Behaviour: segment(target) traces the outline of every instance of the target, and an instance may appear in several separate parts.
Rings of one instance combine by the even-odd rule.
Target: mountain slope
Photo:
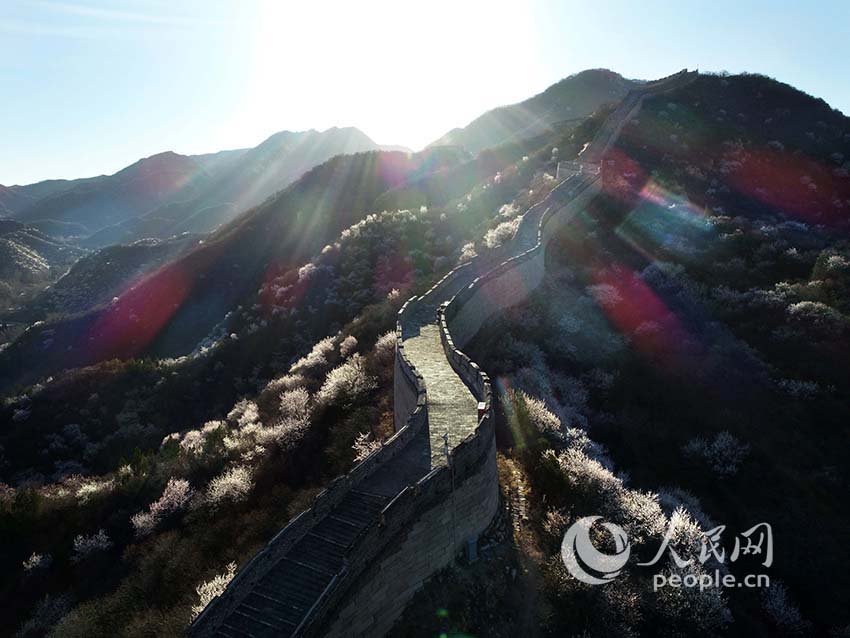
[[[310,171],[289,188],[221,228],[190,251],[124,290],[113,303],[84,315],[54,322],[49,328],[51,337],[47,347],[39,339],[44,330],[28,332],[0,353],[0,361],[7,374],[3,383],[27,382],[54,370],[85,365],[108,359],[143,355],[170,356],[187,354],[232,311],[254,296],[263,283],[280,273],[303,264],[343,230],[364,217],[383,193],[459,165],[467,156],[455,150],[437,149],[415,154],[376,151],[338,156]]]
[[[15,312],[10,313],[4,318],[27,323],[42,320],[52,315],[70,315],[84,312],[109,302],[147,274],[171,260],[183,250],[198,241],[198,237],[189,234],[169,240],[143,240],[127,245],[110,246],[81,258],[54,284],[47,287]]]
[[[118,242],[128,243],[145,237],[164,238],[180,232],[206,232],[231,219],[239,212],[257,204],[292,182],[309,169],[339,154],[376,150],[380,147],[356,128],[332,128],[325,131],[281,132],[271,136],[255,148],[192,156],[166,152],[143,159],[111,176],[64,182],[44,182],[30,186],[5,188],[0,193],[0,203],[18,219],[27,223],[51,221],[85,227],[89,236],[83,244],[95,248]]]
[[[2,310],[13,303],[19,303],[34,291],[57,278],[84,254],[83,250],[46,235],[34,228],[12,220],[2,219],[0,223],[0,302]]]
[[[568,120],[582,119],[604,104],[618,101],[637,83],[608,70],[596,69],[584,71],[568,77],[551,86],[541,93],[519,103],[494,109],[483,114],[465,127],[453,129],[429,146],[454,145],[461,146],[471,153],[476,154],[484,149],[551,131],[556,123]]]
[[[16,214],[18,220],[25,222],[49,219],[80,224],[93,231],[144,213],[174,198],[188,199],[199,194],[204,184],[209,181],[210,175],[205,172],[203,161],[168,151],[141,160],[110,176],[73,184],[69,188],[39,199]]]

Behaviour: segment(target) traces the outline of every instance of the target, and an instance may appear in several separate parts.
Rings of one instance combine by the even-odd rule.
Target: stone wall
[[[490,263],[500,264],[446,300],[450,283],[459,288],[466,265],[453,270],[421,298],[412,298],[398,314],[394,385],[394,436],[346,475],[333,481],[314,501],[311,507],[290,522],[265,548],[237,573],[224,595],[212,601],[188,631],[193,636],[206,636],[263,576],[266,571],[351,491],[407,447],[411,440],[428,427],[428,406],[425,382],[405,354],[403,338],[404,316],[440,304],[438,314],[441,342],[447,360],[479,402],[478,428],[449,452],[449,465],[437,468],[397,494],[382,510],[379,518],[368,525],[346,555],[344,564],[292,635],[307,636],[381,636],[387,633],[410,599],[432,574],[449,564],[470,539],[477,538],[491,522],[498,508],[498,487],[492,394],[488,377],[460,350],[492,316],[526,299],[544,279],[546,245],[556,231],[564,225],[600,191],[602,182],[597,173],[582,170],[582,174],[564,180],[544,201],[527,211],[513,241],[477,265],[489,268]],[[662,92],[696,75],[681,73],[630,94],[603,127],[583,160],[597,160],[648,94]],[[504,255],[515,255],[504,262]]]
[[[545,265],[545,228],[562,225],[600,191],[596,174],[563,182],[567,204],[559,204],[557,195],[540,205],[541,215],[537,217],[536,244],[530,249],[506,260],[462,290],[441,306],[438,313],[442,346],[450,364],[480,403],[481,417],[477,430],[450,452],[450,466],[436,469],[396,497],[382,512],[382,523],[361,544],[370,556],[380,556],[380,560],[360,569],[356,579],[347,578],[346,594],[337,601],[327,601],[326,608],[337,608],[321,626],[321,635],[335,638],[386,635],[413,596],[436,571],[448,565],[470,540],[476,539],[489,525],[497,511],[499,496],[491,386],[486,374],[460,349],[490,317],[524,300],[543,281]],[[405,312],[415,312],[419,303],[431,299],[466,266],[461,266],[450,273],[421,298],[411,300],[400,313],[395,380],[396,427],[405,420],[421,380],[404,354],[402,325]],[[364,556],[349,556],[349,570],[355,570],[368,559]]]
[[[463,348],[491,317],[525,300],[542,283],[545,272],[545,247],[555,232],[586,206],[601,191],[601,180],[594,174],[564,186],[570,186],[573,190],[563,196],[571,198],[565,205],[558,204],[556,196],[549,199],[550,207],[541,219],[538,234],[538,243],[532,248],[508,260],[471,284],[455,296],[444,310],[448,330],[456,347]]]
[[[446,356],[474,396],[479,400],[480,418],[477,429],[449,452],[449,465],[434,470],[400,494],[382,511],[381,524],[360,546],[369,548],[369,555],[349,557],[350,569],[356,569],[359,563],[370,563],[348,587],[348,593],[337,606],[338,610],[321,630],[321,635],[336,638],[386,635],[413,596],[435,572],[449,565],[470,540],[475,540],[490,524],[498,509],[499,499],[492,392],[488,377],[464,354],[453,348],[444,321],[441,321],[441,340]],[[449,274],[425,295],[432,295],[466,266],[462,266]],[[398,358],[403,368],[409,366],[404,356],[403,343],[399,340]],[[373,556],[380,556],[380,560],[372,561]],[[397,391],[407,393],[403,387]]]
[[[399,313],[399,317],[396,327],[396,355],[394,359],[393,393],[394,409],[394,428],[397,432],[405,426],[420,400],[425,398],[425,387],[423,381],[405,355],[402,337],[401,322],[405,313],[416,311],[417,298],[413,297],[404,304]]]
[[[463,474],[456,468],[442,468],[424,479],[417,486],[421,503],[419,507],[399,505],[397,515],[402,524],[385,545],[387,549],[362,575],[336,617],[323,635],[332,638],[369,636],[376,637],[386,635],[412,597],[436,571],[450,564],[470,539],[476,539],[495,517],[499,502],[495,439],[491,431],[476,438],[487,443]],[[388,511],[385,516],[394,515]]]

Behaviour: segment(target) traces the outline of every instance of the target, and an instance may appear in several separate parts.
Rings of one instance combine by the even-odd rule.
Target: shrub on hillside
[[[206,502],[214,509],[225,503],[237,503],[245,500],[254,486],[251,472],[246,466],[238,466],[227,470],[215,478],[209,483],[206,494]]]
[[[92,554],[108,550],[114,545],[104,529],[101,529],[93,535],[79,535],[75,537],[73,544],[74,554],[72,559],[76,562],[81,560]]]
[[[215,576],[210,580],[204,582],[197,586],[196,590],[199,599],[197,604],[192,607],[192,620],[199,615],[214,598],[222,594],[235,575],[236,568],[236,564],[231,561],[226,567],[224,572]]]
[[[143,537],[151,533],[163,519],[185,508],[194,493],[187,480],[170,478],[160,498],[149,506],[148,510],[137,513],[130,519],[137,537]]]
[[[683,450],[687,455],[699,458],[708,464],[719,477],[726,477],[735,475],[749,452],[749,445],[743,443],[726,430],[719,433],[711,440],[699,437],[691,440],[684,446]]]
[[[355,354],[347,361],[329,372],[321,388],[317,394],[317,401],[324,406],[336,405],[341,406],[350,405],[377,387],[377,380],[365,371],[362,358],[359,354]]]

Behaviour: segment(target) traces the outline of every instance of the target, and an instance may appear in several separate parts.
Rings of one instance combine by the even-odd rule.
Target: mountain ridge
[[[171,236],[173,228],[191,218],[188,231],[206,233],[233,216],[228,214],[206,221],[194,213],[216,206],[233,204],[233,214],[257,204],[296,179],[308,170],[335,155],[383,148],[356,127],[332,127],[325,130],[281,131],[269,136],[253,148],[227,150],[199,155],[185,155],[168,150],[140,159],[113,174],[75,180],[50,180],[22,186],[0,187],[0,204],[14,218],[26,223],[51,222],[80,225],[86,229],[87,245],[94,248],[115,243],[129,243],[148,236],[163,239]],[[175,204],[183,205],[169,212],[181,214],[176,219],[162,214]],[[156,224],[142,218],[149,215],[160,219]],[[92,239],[107,228],[112,230]]]
[[[588,69],[569,76],[551,85],[538,94],[519,102],[490,109],[463,127],[454,128],[427,146],[460,145],[474,155],[484,149],[534,136],[553,129],[557,123],[586,117],[605,103],[619,101],[630,89],[638,85],[639,81],[627,79],[615,72],[605,69]],[[582,93],[587,93],[583,98],[578,99]]]

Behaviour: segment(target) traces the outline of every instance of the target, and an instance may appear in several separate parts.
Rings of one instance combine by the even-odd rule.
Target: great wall
[[[492,316],[524,300],[544,280],[545,251],[550,238],[601,191],[600,167],[623,126],[638,112],[645,97],[680,87],[697,76],[686,70],[631,91],[604,123],[577,162],[559,163],[558,172],[567,174],[544,200],[527,210],[512,241],[495,252],[455,268],[424,295],[410,299],[398,314],[394,380],[394,435],[379,449],[319,493],[311,507],[289,522],[262,551],[242,567],[223,594],[214,599],[188,629],[189,636],[231,638],[278,636],[385,636],[415,593],[433,573],[448,565],[491,524],[499,505],[492,390],[487,375],[461,350]]]

